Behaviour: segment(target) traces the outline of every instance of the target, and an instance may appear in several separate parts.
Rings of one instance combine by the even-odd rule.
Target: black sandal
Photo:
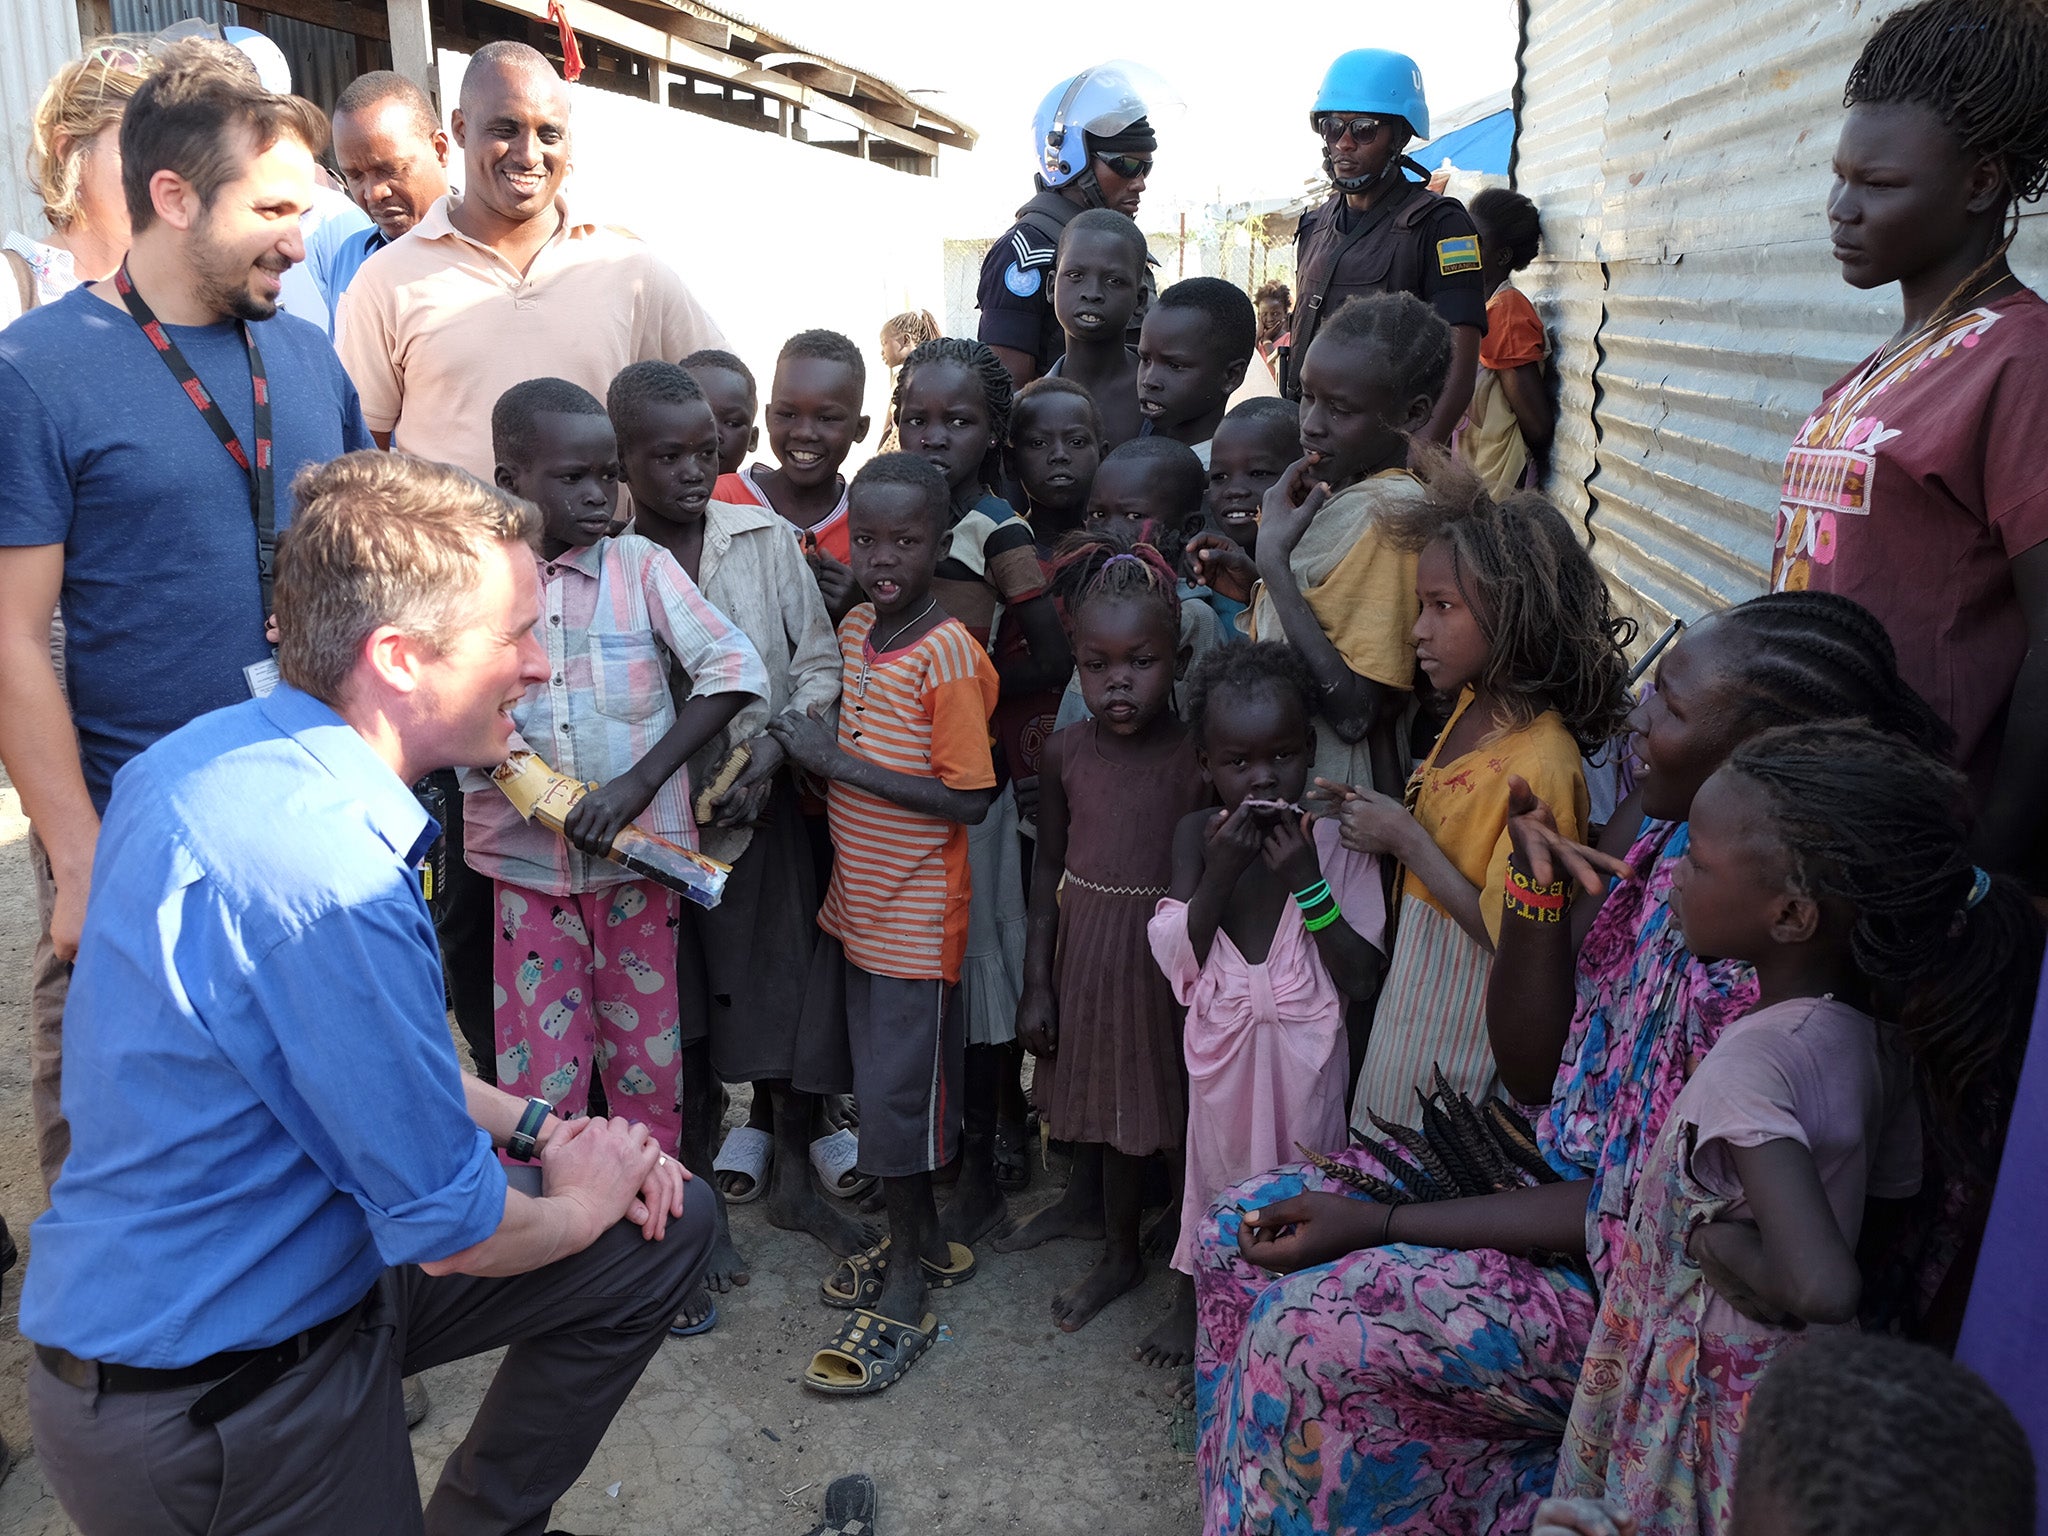
[[[995,1177],[998,1188],[1007,1193],[1014,1193],[1029,1189],[1031,1173],[1026,1126],[1013,1121],[998,1122],[994,1148]]]
[[[835,1479],[826,1490],[821,1521],[806,1536],[874,1536],[878,1509],[877,1491],[871,1479],[864,1474],[852,1474]]]

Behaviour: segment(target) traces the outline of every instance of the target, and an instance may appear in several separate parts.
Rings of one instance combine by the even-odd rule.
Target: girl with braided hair
[[[1598,1302],[1622,1250],[1629,1200],[1672,1102],[1727,1023],[1752,1005],[1756,982],[1746,963],[1696,957],[1673,922],[1668,900],[1697,788],[1746,740],[1776,725],[1854,718],[1938,752],[1946,730],[1903,682],[1884,629],[1853,601],[1817,592],[1764,596],[1703,620],[1662,656],[1655,690],[1629,718],[1642,777],[1593,849],[1563,838],[1549,809],[1521,786],[1509,825],[1518,899],[1506,904],[1488,992],[1487,1030],[1508,1095],[1543,1109],[1530,1135],[1493,1116],[1393,1148],[1356,1148],[1319,1164],[1287,1166],[1239,1185],[1210,1207],[1196,1240],[1198,1464],[1211,1536],[1275,1527],[1420,1533],[1523,1532],[1554,1479],[1557,1454]]]
[[[2038,0],[1924,0],[1889,14],[1874,30],[1850,74],[1828,208],[1834,254],[1849,285],[1865,292],[1897,285],[1903,315],[1896,335],[1826,393],[1788,451],[1775,533],[1772,590],[1826,590],[1864,602],[1893,633],[1906,675],[1957,733],[1956,758],[1979,800],[1979,855],[2020,872],[2042,867],[2040,785],[2048,761],[2048,559],[2048,469],[2037,447],[2048,434],[2048,304],[2016,278],[2007,260],[2021,207],[2048,188],[2048,8]]]
[[[1082,692],[1094,716],[1052,735],[1040,758],[1039,843],[1034,863],[1024,990],[1016,1018],[1020,1040],[1039,1058],[1033,1093],[1052,1134],[1078,1145],[1074,1169],[1062,1199],[996,1244],[1001,1251],[1018,1251],[1058,1237],[1101,1236],[1099,1262],[1052,1300],[1054,1321],[1074,1332],[1141,1279],[1139,1218],[1146,1164],[1157,1153],[1179,1154],[1188,1115],[1180,1061],[1181,1014],[1147,947],[1146,923],[1170,883],[1174,830],[1183,817],[1212,802],[1191,735],[1171,709],[1180,653],[1177,578],[1158,550],[1119,534],[1088,530],[1069,533],[1054,553],[1053,587],[1068,609]]]
[[[962,623],[985,650],[990,647],[999,610],[1005,633],[1024,642],[1006,644],[995,661],[1003,698],[1014,700],[1063,689],[1073,664],[1067,638],[1045,583],[1031,527],[991,488],[1000,470],[1013,399],[1011,376],[986,344],[943,336],[915,347],[899,371],[892,405],[903,450],[933,463],[947,479],[952,519],[930,590],[940,609]],[[1015,784],[1023,766],[997,756],[997,796],[984,820],[969,829],[968,853],[972,882],[968,945],[959,980],[967,1043],[964,1131],[958,1185],[940,1220],[947,1239],[970,1246],[1005,1222],[1005,1190],[1023,1188],[1029,1177],[1015,1031],[1023,978],[1026,903]]]
[[[1671,1106],[1636,1189],[1621,1251],[1607,1281],[1564,1441],[1556,1488],[1560,1496],[1608,1498],[1634,1514],[1640,1536],[1714,1536],[1727,1528],[1738,1437],[1759,1375],[1809,1327],[1852,1324],[1864,1286],[1856,1255],[1866,1197],[1905,1197],[1920,1184],[1920,1126],[1912,1086],[1917,1077],[1931,1133],[1952,1160],[1989,1177],[2012,1105],[2042,945],[2042,920],[2019,886],[1971,864],[1965,783],[1932,757],[1859,723],[1828,723],[1773,729],[1740,746],[1694,797],[1690,843],[1672,884],[1672,912],[1692,950],[1748,961],[1758,982],[1755,1009],[1729,1025]]]

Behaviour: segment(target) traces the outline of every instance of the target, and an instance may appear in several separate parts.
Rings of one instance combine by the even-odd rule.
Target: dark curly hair
[[[1193,670],[1187,682],[1184,703],[1186,719],[1197,744],[1206,746],[1206,726],[1219,695],[1258,693],[1297,700],[1303,710],[1304,736],[1309,734],[1321,699],[1320,689],[1301,654],[1285,642],[1269,641],[1220,645],[1208,652]]]
[[[2043,948],[2042,918],[2017,882],[1978,870],[1971,857],[1970,795],[1963,777],[1927,753],[1858,720],[1777,727],[1750,739],[1732,753],[1725,771],[1759,789],[1791,866],[1791,889],[1815,900],[1836,900],[1855,914],[1849,948],[1856,967],[1872,985],[1879,1013],[1894,1020],[1917,1065],[1938,1146],[1979,1178],[1991,1178],[2013,1104]]]
[[[653,358],[629,365],[614,377],[607,392],[606,410],[623,445],[639,436],[648,407],[655,405],[679,405],[704,399],[700,385],[684,366]]]
[[[1400,400],[1426,395],[1433,401],[1442,394],[1452,359],[1453,341],[1450,327],[1432,306],[1408,292],[1370,294],[1350,298],[1316,331],[1310,350],[1326,341],[1358,343],[1378,349],[1393,367],[1393,391]]]
[[[1497,243],[1506,254],[1510,271],[1519,271],[1529,266],[1538,253],[1540,242],[1540,218],[1536,204],[1525,195],[1503,187],[1490,187],[1477,194],[1469,205],[1470,216],[1479,229],[1482,245]]]
[[[941,336],[918,345],[899,368],[890,409],[894,420],[902,421],[902,399],[914,372],[923,365],[949,363],[964,367],[975,375],[983,391],[992,433],[992,442],[979,471],[982,486],[994,486],[1000,474],[1002,446],[1008,441],[1010,415],[1014,397],[1014,385],[1009,373],[989,346],[977,340]]]
[[[1636,621],[1617,612],[1607,583],[1565,516],[1537,492],[1520,492],[1496,504],[1472,470],[1438,450],[1417,449],[1413,462],[1430,495],[1422,504],[1388,514],[1382,523],[1391,542],[1416,551],[1441,542],[1450,552],[1455,579],[1488,644],[1485,665],[1473,685],[1488,694],[1509,725],[1522,728],[1553,708],[1584,752],[1595,753],[1623,731],[1631,706],[1625,648],[1636,637]]]
[[[1154,601],[1162,608],[1177,639],[1180,608],[1176,570],[1153,543],[1131,539],[1105,529],[1083,529],[1072,531],[1060,540],[1054,551],[1049,584],[1051,594],[1064,603],[1070,629],[1085,608],[1100,600]]]
[[[2026,1434],[2012,1412],[1978,1375],[1933,1348],[1847,1330],[1818,1336],[1769,1365],[1751,1400],[1740,1440],[1733,1497],[1738,1522],[1754,1522],[1759,1505],[1766,1504],[1793,1536],[1865,1536],[1874,1531],[1912,1532],[1914,1536],[2030,1536],[2035,1528],[2036,1472]]]

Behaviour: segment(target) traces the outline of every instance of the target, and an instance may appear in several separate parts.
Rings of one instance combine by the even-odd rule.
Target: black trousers
[[[66,1384],[38,1363],[30,1365],[29,1412],[42,1471],[82,1536],[166,1536],[203,1529],[217,1536],[542,1536],[554,1503],[583,1471],[709,1261],[713,1201],[706,1183],[691,1183],[684,1212],[657,1243],[622,1222],[583,1252],[526,1275],[503,1278],[430,1277],[414,1265],[387,1270],[352,1328],[344,1328],[247,1406],[210,1427],[193,1426],[184,1414],[206,1385],[156,1393],[101,1394]],[[405,1375],[510,1345],[465,1439],[449,1459],[423,1514],[404,1415],[401,1382]]]

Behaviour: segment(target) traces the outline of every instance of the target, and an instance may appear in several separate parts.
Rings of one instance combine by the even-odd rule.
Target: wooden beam
[[[757,69],[785,74],[809,86],[835,96],[851,97],[859,81],[854,75],[810,56],[794,53],[769,53],[753,61]]]
[[[347,0],[262,0],[262,9],[270,14],[312,23],[359,36],[389,41],[392,33],[388,16],[382,8],[351,3]]]
[[[560,0],[573,29],[653,59],[665,59],[674,68],[712,77],[822,114],[926,154],[936,155],[939,146],[932,138],[876,118],[849,103],[813,89],[784,75],[755,68],[745,61],[661,31],[590,0]],[[484,0],[493,7],[537,21],[546,21],[548,0]]]
[[[657,0],[612,0],[613,6],[622,14],[666,32],[670,35],[716,49],[725,50],[731,46],[732,32],[730,26],[705,20]]]
[[[386,0],[387,31],[393,70],[422,87],[439,112],[442,102],[429,0]]]

